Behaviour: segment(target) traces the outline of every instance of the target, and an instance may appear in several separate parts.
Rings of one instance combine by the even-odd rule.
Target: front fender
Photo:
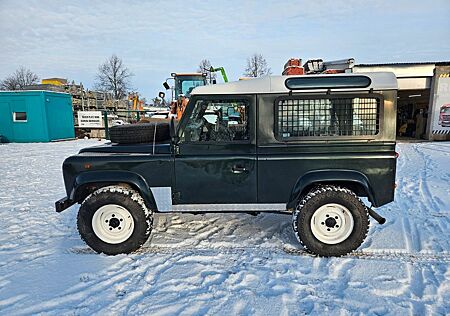
[[[147,207],[154,209],[156,209],[156,204],[152,193],[145,179],[138,174],[130,171],[88,171],[80,174],[75,178],[73,186],[69,196],[69,199],[76,202],[81,202],[82,197],[81,194],[82,188],[89,184],[106,183],[126,183],[137,189],[145,200]]]
[[[293,188],[286,208],[289,210],[295,208],[299,200],[305,192],[305,189],[315,185],[316,184],[332,183],[336,184],[343,183],[351,183],[362,187],[366,193],[371,202],[376,205],[376,202],[370,186],[368,178],[362,173],[354,170],[338,169],[328,169],[326,170],[320,170],[308,172],[298,179]]]

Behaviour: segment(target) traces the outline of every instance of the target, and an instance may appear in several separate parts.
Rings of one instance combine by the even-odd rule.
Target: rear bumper
[[[66,197],[63,198],[55,202],[55,206],[56,212],[61,212],[66,209],[75,204],[76,202],[73,201]]]

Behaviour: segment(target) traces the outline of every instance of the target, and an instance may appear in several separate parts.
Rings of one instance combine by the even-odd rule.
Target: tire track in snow
[[[450,219],[446,216],[436,219],[440,214],[438,211],[443,207],[443,202],[435,196],[429,186],[429,182],[434,180],[430,175],[439,174],[436,169],[438,167],[429,155],[425,154],[420,151],[422,144],[411,144],[407,146],[404,144],[398,148],[401,153],[400,160],[402,167],[398,169],[398,181],[399,185],[396,192],[396,196],[393,206],[398,212],[397,218],[404,218],[408,216],[410,220],[406,227],[411,238],[416,238],[415,243],[411,245],[418,249],[427,249],[431,248],[436,251],[442,251],[447,249],[445,240],[436,239],[436,236],[443,236],[448,235],[448,231],[450,224]],[[420,230],[415,226],[420,222]],[[402,222],[402,230],[406,222]],[[405,162],[413,162],[418,162],[406,164]]]
[[[279,254],[283,253],[288,255],[310,257],[319,260],[313,261],[313,267],[314,271],[321,271],[326,268],[326,262],[320,259],[324,257],[319,257],[308,252],[302,249],[294,248],[290,245],[281,248],[271,247],[221,247],[196,247],[184,246],[154,247],[152,246],[146,247],[137,252],[137,254],[181,254],[184,252],[193,252],[201,254],[241,254],[244,252],[254,252],[262,255],[267,254]],[[428,251],[417,252],[400,249],[367,249],[363,250],[359,250],[338,258],[339,259],[352,258],[370,260],[397,261],[401,262],[424,263],[431,262],[442,263],[440,262],[450,263],[450,253],[446,251],[440,253],[436,253]],[[70,251],[79,254],[96,254],[89,248],[86,247],[82,248],[75,248]]]
[[[123,307],[129,306],[123,303],[123,297],[128,293],[122,291],[126,285],[141,280],[147,270],[154,271],[164,271],[164,268],[170,267],[171,260],[165,262],[165,258],[160,258],[153,260],[151,264],[145,264],[140,257],[131,258],[127,256],[111,266],[107,269],[94,274],[80,275],[80,283],[69,288],[59,295],[52,299],[21,310],[17,311],[16,315],[26,315],[59,311],[58,314],[63,314],[69,312],[74,305],[82,309],[89,306],[89,314],[110,310],[116,303]],[[91,304],[95,299],[95,294],[107,292],[113,288],[114,293],[117,298],[121,298],[121,300],[117,300],[115,304]],[[141,292],[145,295],[145,289],[139,289],[135,292],[131,293],[131,298],[135,300],[135,294]],[[128,295],[128,301],[132,301]]]
[[[384,261],[389,261],[409,263],[414,263],[412,264],[421,263],[427,264],[430,263],[450,263],[450,253],[436,253],[422,252],[418,253],[410,252],[403,250],[386,250],[382,249],[380,250],[358,250],[345,256],[340,257],[341,259],[350,258],[369,260]],[[285,249],[285,253],[286,252],[290,254],[304,256],[314,256],[302,250],[294,249]]]
[[[423,303],[419,301],[423,296],[423,276],[420,269],[414,267],[411,262],[407,262],[406,266],[408,278],[408,286],[409,290],[408,292],[411,299],[409,303],[413,315],[423,315],[425,311],[424,308],[425,308]],[[405,242],[407,252],[416,252],[420,251],[421,247],[420,235],[418,233],[417,228],[413,223],[413,228],[411,227],[411,223],[408,216],[402,218],[403,234]],[[419,183],[423,184],[423,172],[422,170],[420,177]],[[418,189],[422,196],[423,189]],[[424,165],[423,169],[427,168]]]
[[[424,224],[429,221],[428,215],[432,210],[437,208],[438,204],[432,195],[428,185],[429,170],[433,171],[434,164],[429,157],[418,150],[419,144],[413,144],[407,148],[405,146],[404,157],[404,161],[419,161],[419,165],[403,164],[399,171],[413,177],[401,179],[400,203],[401,209],[408,210],[407,214],[401,214],[401,226],[406,249],[408,253],[419,253],[423,247],[422,237],[423,231],[431,232],[427,235],[433,236],[433,232],[429,231],[431,227],[436,227],[435,223]],[[430,267],[417,265],[417,260],[415,259],[405,262],[407,275],[407,291],[403,293],[408,295],[410,299],[409,304],[412,315],[423,315],[426,311],[426,303],[424,299],[425,283],[429,282],[424,276],[424,272]],[[416,217],[425,214],[420,230],[418,230]],[[448,261],[446,257],[440,257],[438,262]],[[407,168],[404,171],[403,167]],[[416,209],[419,206],[420,210]]]
[[[415,153],[421,158],[422,162],[422,166],[420,170],[419,185],[419,192],[421,196],[421,200],[424,201],[429,211],[435,210],[439,210],[442,206],[435,198],[431,192],[428,184],[429,174],[429,169],[432,170],[437,166],[435,164],[429,156],[418,149],[419,145],[418,144],[413,146]]]

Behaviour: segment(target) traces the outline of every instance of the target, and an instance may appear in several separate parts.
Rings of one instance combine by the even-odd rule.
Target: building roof
[[[323,75],[284,76],[269,76],[251,79],[252,80],[244,80],[219,84],[209,85],[197,87],[192,91],[191,95],[232,94],[255,94],[278,93],[287,93],[290,91],[285,84],[286,79],[294,78],[315,77],[315,78],[322,77],[356,76],[366,76],[370,78],[371,82],[370,86],[363,88],[346,88],[332,89],[330,90],[349,91],[366,91],[370,89],[379,90],[395,90],[398,88],[396,76],[391,72],[370,72],[368,73],[350,73]],[[310,92],[327,91],[328,89],[321,88],[321,89],[300,90],[302,92]]]
[[[362,67],[367,67],[386,66],[405,66],[424,65],[436,65],[441,66],[450,65],[450,61],[428,61],[426,62],[407,62],[387,63],[374,63],[360,64],[356,64],[355,67],[361,66]]]
[[[51,94],[66,95],[70,95],[69,93],[65,92],[56,91],[48,90],[40,89],[42,90],[8,90],[0,91],[0,94],[5,94],[24,95],[30,95],[44,93]]]

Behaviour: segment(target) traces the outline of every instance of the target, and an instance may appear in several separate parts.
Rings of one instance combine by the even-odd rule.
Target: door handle
[[[241,174],[245,172],[249,172],[248,171],[245,167],[238,166],[236,165],[232,167],[232,173],[235,174]]]

